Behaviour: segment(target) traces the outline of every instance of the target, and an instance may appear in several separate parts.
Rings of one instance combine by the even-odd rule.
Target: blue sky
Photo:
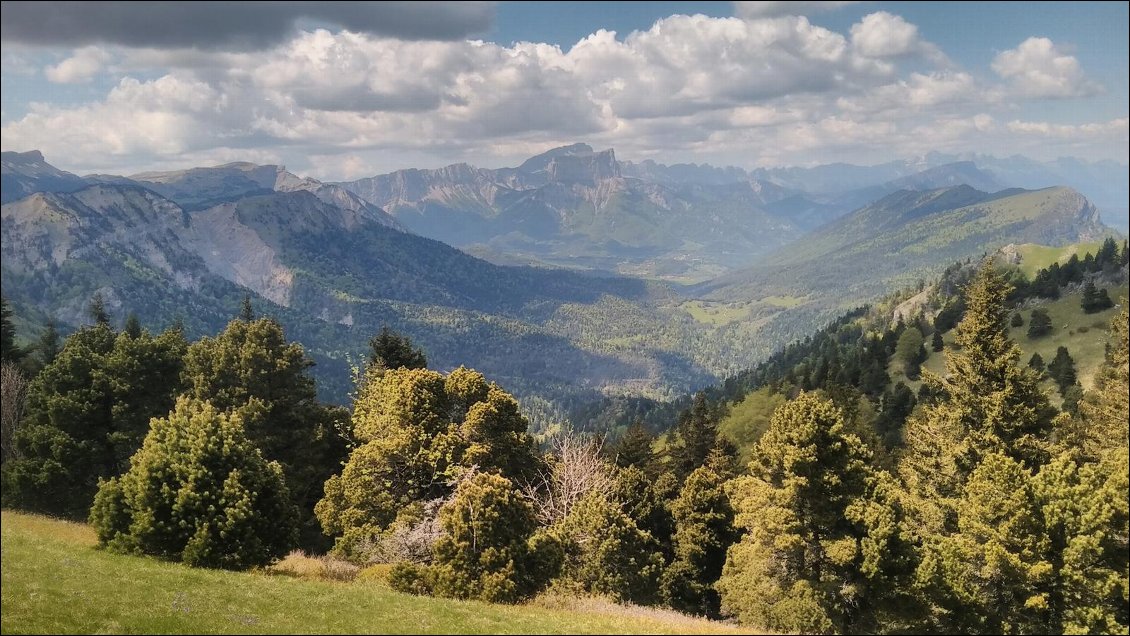
[[[0,142],[4,150],[42,149],[50,162],[75,172],[127,172],[244,160],[286,164],[293,170],[327,179],[355,178],[404,167],[435,167],[461,161],[492,167],[517,164],[525,156],[574,141],[615,148],[620,158],[758,166],[811,165],[836,161],[875,163],[940,151],[957,154],[1025,155],[1046,161],[1061,156],[1128,161],[1128,3],[733,2],[337,3],[300,4],[94,3],[59,16],[57,6],[4,2]]]

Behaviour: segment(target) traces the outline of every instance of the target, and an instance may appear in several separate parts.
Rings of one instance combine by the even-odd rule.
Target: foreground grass
[[[729,626],[663,611],[621,606],[599,601],[568,599],[542,600],[539,605],[508,606],[427,598],[400,594],[376,584],[321,582],[278,576],[197,569],[149,558],[115,555],[95,548],[95,536],[88,526],[3,510],[2,515],[2,584],[0,588],[0,633],[558,633],[741,633]]]

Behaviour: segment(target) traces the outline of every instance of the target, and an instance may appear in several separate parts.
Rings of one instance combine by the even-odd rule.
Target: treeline
[[[268,563],[295,546],[331,539],[333,552],[404,592],[504,602],[519,602],[549,587],[738,621],[774,631],[816,633],[1124,633],[1128,626],[1128,364],[1127,309],[1113,319],[1110,348],[1093,387],[1071,413],[1055,409],[1009,335],[1013,287],[994,265],[956,269],[944,286],[967,277],[943,377],[920,371],[926,391],[885,437],[874,423],[887,407],[886,364],[896,355],[909,370],[928,342],[915,319],[875,332],[847,319],[812,338],[807,354],[779,370],[781,388],[761,434],[742,450],[721,429],[723,407],[703,394],[694,397],[662,444],[642,425],[630,426],[614,445],[567,433],[538,445],[514,397],[475,371],[460,368],[446,375],[427,369],[424,353],[390,331],[373,338],[371,363],[358,371],[351,412],[320,406],[305,389],[307,362],[271,320],[244,313],[216,337],[185,344],[175,328],[153,337],[137,327],[115,332],[104,320],[73,335],[31,384],[25,421],[15,430],[15,455],[3,464],[5,504],[82,515],[84,501],[101,543],[114,551],[149,554],[211,567],[241,568]],[[166,384],[133,380],[142,357],[170,360]],[[85,486],[81,497],[65,489],[57,471]],[[138,342],[169,354],[130,357]],[[88,450],[99,461],[72,466],[69,460]]]

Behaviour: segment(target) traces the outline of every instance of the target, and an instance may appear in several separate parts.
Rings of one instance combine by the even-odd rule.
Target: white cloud
[[[733,3],[736,15],[742,18],[749,19],[787,15],[809,15],[813,13],[831,11],[850,5],[859,4],[859,1],[735,1]]]
[[[74,50],[72,55],[55,65],[46,67],[43,72],[49,81],[57,83],[71,83],[88,81],[103,70],[105,66],[112,58],[108,51],[97,46],[89,46]]]
[[[851,27],[851,38],[853,47],[864,56],[878,58],[903,56],[918,52],[921,44],[916,26],[907,22],[900,16],[881,11],[866,16]]]
[[[990,142],[1010,150],[1034,143],[1036,131],[998,123],[1019,118],[1004,98],[1004,88],[955,67],[905,19],[883,12],[870,14],[844,34],[815,25],[802,15],[752,19],[671,16],[623,37],[601,29],[569,48],[525,41],[508,46],[478,41],[407,41],[353,32],[307,31],[277,47],[256,52],[161,49],[80,49],[52,72],[73,82],[98,70],[81,71],[78,59],[93,58],[101,68],[129,74],[100,100],[80,105],[36,105],[1,128],[4,149],[37,149],[76,172],[137,170],[242,158],[280,162],[329,180],[406,167],[434,167],[463,160],[497,167],[552,146],[579,141],[617,149],[618,156],[666,161],[715,161],[743,165],[840,161],[877,162],[932,150],[984,150]]]
[[[1098,84],[1086,78],[1076,58],[1060,50],[1050,39],[1039,37],[1030,37],[1016,48],[998,53],[992,64],[993,70],[1004,79],[1009,80],[1014,91],[1020,96],[1038,98],[1067,98],[1091,95],[1102,89]]]
[[[1130,121],[1126,118],[1119,118],[1104,122],[1081,124],[1075,125],[1015,120],[1008,122],[1007,127],[1010,132],[1041,137],[1053,137],[1065,139],[1120,137],[1124,143],[1127,138],[1127,134],[1130,129]]]

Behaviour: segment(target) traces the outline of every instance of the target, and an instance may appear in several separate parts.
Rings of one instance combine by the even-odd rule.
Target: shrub
[[[90,516],[100,544],[116,551],[146,553],[198,566],[240,569],[263,565],[286,553],[296,543],[296,509],[291,505],[281,469],[276,462],[268,463],[246,436],[239,415],[219,412],[210,403],[183,397],[177,400],[174,411],[164,418],[155,418],[140,450],[130,459],[130,470],[120,477],[101,482]]]

